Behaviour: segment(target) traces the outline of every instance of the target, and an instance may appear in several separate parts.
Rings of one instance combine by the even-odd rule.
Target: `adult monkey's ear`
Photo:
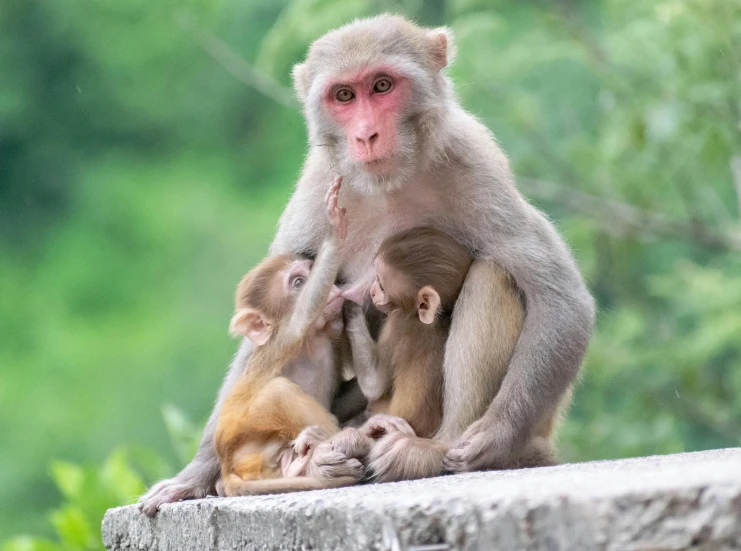
[[[453,62],[456,52],[452,30],[446,27],[441,27],[427,31],[428,46],[433,65],[436,71],[440,71],[445,67]]]
[[[432,286],[425,286],[417,293],[417,310],[419,318],[424,324],[430,324],[434,322],[441,301],[439,295]]]
[[[233,317],[230,324],[230,334],[233,336],[244,336],[250,339],[255,345],[259,346],[263,345],[268,341],[272,334],[272,324],[257,310],[250,308],[244,308],[237,311]]]
[[[303,104],[309,92],[310,84],[308,70],[305,62],[294,65],[292,72],[293,84],[299,101]]]

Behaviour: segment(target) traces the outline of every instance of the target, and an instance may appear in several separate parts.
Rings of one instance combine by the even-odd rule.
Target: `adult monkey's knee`
[[[511,276],[495,263],[485,260],[476,260],[472,265],[455,306],[450,334],[446,348],[444,364],[445,379],[443,424],[438,437],[450,444],[469,426],[484,414],[500,387],[522,329],[524,314],[523,302],[520,293]]]

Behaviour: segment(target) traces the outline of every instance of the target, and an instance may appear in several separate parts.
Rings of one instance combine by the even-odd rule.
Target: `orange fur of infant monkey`
[[[334,284],[339,264],[339,250],[347,232],[346,212],[337,205],[341,183],[339,179],[330,187],[326,198],[330,232],[314,264],[300,256],[284,255],[268,258],[247,274],[237,287],[236,312],[231,324],[231,333],[247,336],[256,346],[248,365],[223,403],[216,432],[215,442],[221,466],[222,493],[228,496],[284,492],[342,486],[356,483],[363,474],[360,462],[350,463],[348,470],[330,481],[305,475],[312,445],[339,431],[337,419],[328,411],[339,377],[333,350],[342,329],[340,291]],[[311,426],[298,442],[294,442],[302,431]]]

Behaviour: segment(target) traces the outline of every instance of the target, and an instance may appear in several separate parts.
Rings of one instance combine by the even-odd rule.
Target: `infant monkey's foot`
[[[371,439],[357,428],[347,427],[330,438],[327,443],[332,450],[340,453],[349,459],[354,458],[362,461],[369,453],[373,443]]]
[[[362,462],[368,454],[372,446],[372,440],[355,428],[346,428],[315,447],[308,468],[308,475],[320,479],[329,479],[348,476],[360,481],[363,477],[365,469]]]
[[[299,457],[303,457],[307,455],[320,443],[327,440],[328,436],[326,432],[317,425],[313,425],[306,428],[297,436],[293,443],[293,447],[295,454]]]
[[[318,426],[309,426],[300,433],[288,448],[283,451],[280,458],[281,475],[284,477],[306,476],[309,463],[314,450],[319,444],[327,439],[327,432]]]
[[[414,429],[404,419],[384,414],[377,414],[370,418],[360,429],[361,432],[370,438],[377,440],[386,435],[394,433],[400,433],[415,437]]]

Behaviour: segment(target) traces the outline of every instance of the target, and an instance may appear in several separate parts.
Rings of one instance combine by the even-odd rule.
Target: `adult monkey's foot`
[[[150,517],[154,516],[163,504],[176,502],[182,500],[204,498],[209,494],[210,486],[194,484],[192,482],[182,481],[180,477],[173,477],[175,478],[163,480],[154,485],[149,491],[140,498],[139,503],[139,510],[146,515]]]
[[[443,462],[445,470],[452,472],[465,472],[508,468],[513,465],[514,444],[515,440],[510,430],[500,423],[493,423],[485,417],[473,423],[453,445],[446,455]]]
[[[443,459],[448,448],[445,444],[436,440],[416,437],[403,432],[392,432],[379,439],[373,447],[368,458],[368,470],[370,474],[370,479],[375,482],[386,482],[417,479],[437,476],[443,473]]]

